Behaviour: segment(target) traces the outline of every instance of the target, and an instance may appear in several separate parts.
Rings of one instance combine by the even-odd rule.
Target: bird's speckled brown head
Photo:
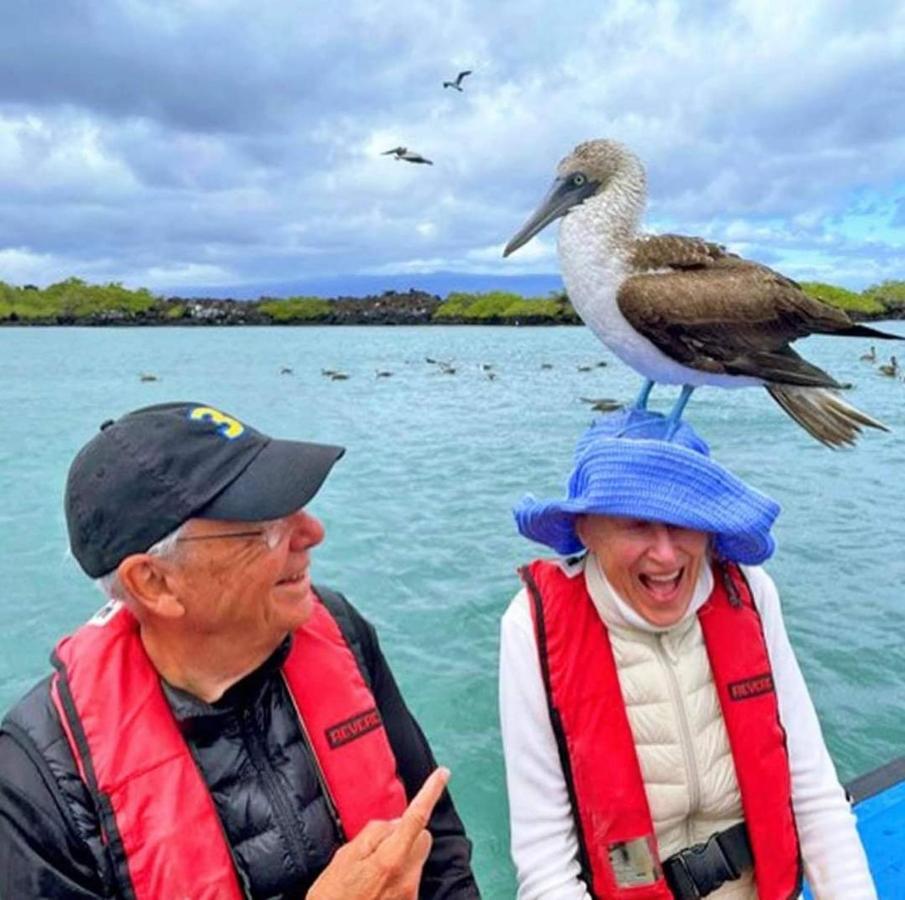
[[[607,139],[596,139],[578,144],[570,154],[561,160],[557,167],[557,177],[566,178],[578,172],[583,173],[588,179],[599,183],[598,192],[605,187],[617,172],[632,171],[644,179],[643,167],[634,153],[621,143]]]
[[[637,210],[643,208],[645,192],[645,175],[640,161],[627,147],[615,141],[604,139],[582,142],[558,164],[554,184],[537,209],[504,249],[503,255],[507,256],[523,245],[546,226],[609,188],[619,202],[625,202],[633,211],[628,214],[632,220],[637,219]]]

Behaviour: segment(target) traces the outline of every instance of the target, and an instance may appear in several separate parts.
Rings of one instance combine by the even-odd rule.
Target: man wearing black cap
[[[272,439],[218,409],[196,403],[171,403],[142,409],[110,422],[80,451],[69,472],[65,504],[72,553],[88,575],[100,581],[111,602],[54,650],[54,674],[38,684],[8,715],[0,730],[0,897],[256,898],[467,898],[479,896],[470,867],[470,845],[423,734],[402,700],[371,627],[341,595],[310,585],[310,550],[324,538],[322,524],[305,509],[344,450],[339,447]]]

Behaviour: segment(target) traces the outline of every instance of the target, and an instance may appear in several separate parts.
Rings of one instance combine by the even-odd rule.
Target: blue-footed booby
[[[553,185],[541,204],[503,250],[506,257],[555,220],[562,217],[557,248],[567,294],[579,316],[605,345],[647,379],[636,405],[644,407],[654,382],[683,385],[682,393],[670,416],[677,422],[693,389],[704,384],[731,388],[762,385],[785,411],[816,439],[831,447],[853,444],[863,426],[887,430],[884,425],[841,399],[836,392],[842,386],[828,374],[805,360],[790,347],[794,340],[814,333],[898,339],[896,335],[853,323],[843,311],[808,296],[797,283],[765,266],[730,253],[723,246],[690,236],[639,234],[639,227],[646,201],[646,175],[640,160],[623,144],[603,139],[581,143],[559,163]]]
[[[443,89],[452,88],[460,92],[464,91],[461,86],[464,78],[472,74],[472,70],[467,70],[459,72],[459,73],[454,81],[443,81]]]
[[[419,164],[433,165],[432,161],[413,151],[403,146],[399,146],[390,150],[382,152],[381,155],[394,155],[396,160],[401,160],[412,163]]]

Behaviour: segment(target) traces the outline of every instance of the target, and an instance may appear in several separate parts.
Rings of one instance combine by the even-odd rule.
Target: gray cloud
[[[905,134],[899,114],[905,99],[905,10],[900,3],[734,2],[576,3],[561,11],[540,0],[486,7],[467,0],[438,5],[351,1],[330,10],[320,4],[267,0],[251,10],[245,2],[15,1],[6,5],[0,40],[0,280],[46,282],[78,273],[157,286],[287,280],[305,274],[409,271],[427,268],[503,272],[556,271],[552,230],[529,251],[503,262],[497,251],[544,193],[558,159],[580,140],[609,135],[631,144],[648,165],[651,194],[649,225],[743,243],[746,252],[801,277],[805,269],[860,285],[881,271],[894,278],[905,240],[902,205],[889,206],[905,187]],[[436,161],[433,167],[413,167],[379,154],[402,142]],[[475,69],[462,94],[442,90],[440,83],[461,68]],[[853,238],[852,217],[880,222],[869,242]],[[891,200],[872,211],[857,199],[864,189]]]

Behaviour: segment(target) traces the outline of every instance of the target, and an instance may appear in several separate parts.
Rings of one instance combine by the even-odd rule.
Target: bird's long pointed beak
[[[523,226],[504,248],[503,257],[506,257],[522,246],[549,224],[566,213],[596,191],[598,185],[594,182],[587,181],[580,187],[574,186],[570,178],[556,178],[548,192],[538,207]]]

